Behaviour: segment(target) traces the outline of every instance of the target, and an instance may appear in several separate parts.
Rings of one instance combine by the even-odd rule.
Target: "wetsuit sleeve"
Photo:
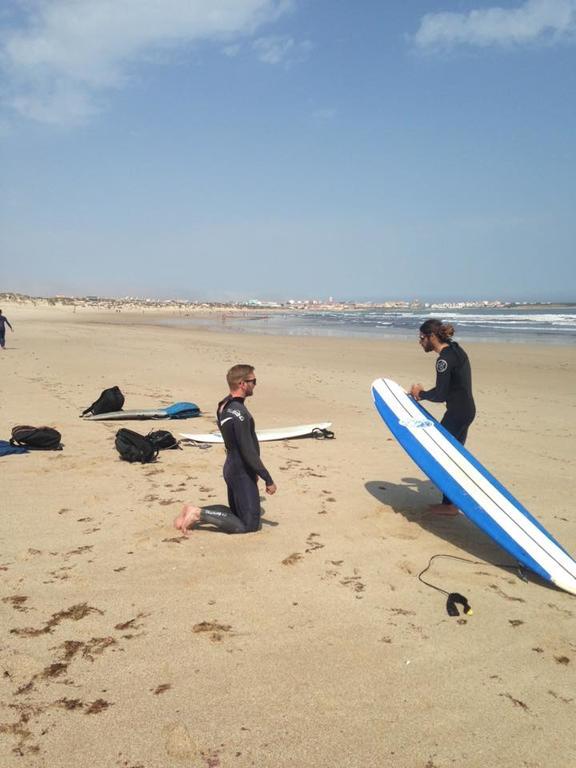
[[[420,399],[435,402],[446,402],[450,390],[451,372],[455,364],[449,356],[445,357],[441,354],[438,358],[436,364],[436,384],[434,388],[420,392]]]
[[[244,463],[254,472],[265,481],[266,487],[273,484],[272,477],[261,461],[259,454],[255,445],[248,419],[241,420],[239,419],[234,419],[234,431],[237,444]]]

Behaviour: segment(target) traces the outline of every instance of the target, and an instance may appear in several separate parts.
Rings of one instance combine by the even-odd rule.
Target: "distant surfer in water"
[[[0,346],[3,350],[5,347],[5,326],[7,325],[13,333],[13,328],[7,319],[2,313],[2,311],[0,308]]]
[[[429,319],[420,326],[419,342],[425,352],[434,352],[438,354],[436,365],[436,385],[431,389],[425,390],[422,384],[413,384],[409,393],[418,401],[446,402],[446,412],[441,421],[442,426],[461,443],[465,443],[469,427],[477,414],[472,393],[471,368],[467,353],[453,340],[454,330],[452,325],[443,323],[437,319]],[[460,512],[444,494],[441,504],[431,506],[429,510],[435,514],[454,516]]]
[[[264,481],[267,494],[273,495],[277,490],[270,474],[260,459],[260,451],[253,418],[244,403],[246,398],[253,396],[257,381],[253,366],[240,364],[232,367],[227,374],[227,382],[231,393],[217,405],[217,422],[225,444],[226,456],[223,472],[227,487],[229,508],[219,506],[200,508],[189,504],[185,505],[180,514],[174,521],[174,526],[184,534],[197,523],[210,523],[226,533],[247,533],[259,530],[261,513],[258,485],[258,477]]]

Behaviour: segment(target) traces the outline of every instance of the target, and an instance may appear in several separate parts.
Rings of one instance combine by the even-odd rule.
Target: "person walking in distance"
[[[230,393],[217,404],[217,422],[225,444],[226,454],[223,473],[227,488],[229,509],[210,507],[199,508],[190,504],[185,505],[173,524],[184,534],[197,523],[210,523],[227,533],[247,533],[259,530],[261,514],[258,480],[263,480],[267,494],[273,495],[277,489],[272,477],[260,458],[260,448],[256,434],[254,420],[244,403],[246,399],[253,396],[257,381],[253,365],[239,364],[232,367],[226,375]]]
[[[3,314],[0,308],[0,348],[5,349],[5,340],[6,324],[10,328],[13,333],[13,328],[8,320]]]

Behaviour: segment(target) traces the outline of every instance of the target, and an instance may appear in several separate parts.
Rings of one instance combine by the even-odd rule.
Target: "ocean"
[[[214,330],[294,336],[321,336],[391,338],[411,340],[417,336],[419,325],[428,317],[436,317],[455,325],[455,338],[463,340],[511,343],[537,343],[571,345],[576,343],[576,305],[562,308],[541,306],[536,308],[484,309],[410,310],[376,309],[336,311],[287,311],[250,309],[245,312],[229,312],[223,311],[209,318],[189,316],[164,322],[172,324],[201,325]]]

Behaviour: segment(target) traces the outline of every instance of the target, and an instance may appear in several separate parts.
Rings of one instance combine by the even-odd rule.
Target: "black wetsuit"
[[[11,325],[7,319],[4,315],[0,315],[0,347],[4,348],[5,344],[5,326],[7,325],[13,330]]]
[[[442,426],[461,443],[465,443],[469,427],[477,414],[472,392],[471,369],[467,353],[455,342],[449,342],[447,347],[440,352],[436,364],[436,384],[434,388],[420,393],[420,399],[435,402],[446,402],[446,412],[441,421]],[[445,495],[441,503],[451,504]]]
[[[225,444],[227,454],[223,472],[228,491],[229,512],[214,508],[202,508],[201,518],[202,522],[210,522],[228,533],[240,533],[256,531],[260,528],[261,509],[257,481],[258,476],[262,478],[267,486],[274,484],[270,474],[261,461],[259,447],[253,418],[244,404],[244,398],[228,396],[218,404],[217,415],[218,424]]]

